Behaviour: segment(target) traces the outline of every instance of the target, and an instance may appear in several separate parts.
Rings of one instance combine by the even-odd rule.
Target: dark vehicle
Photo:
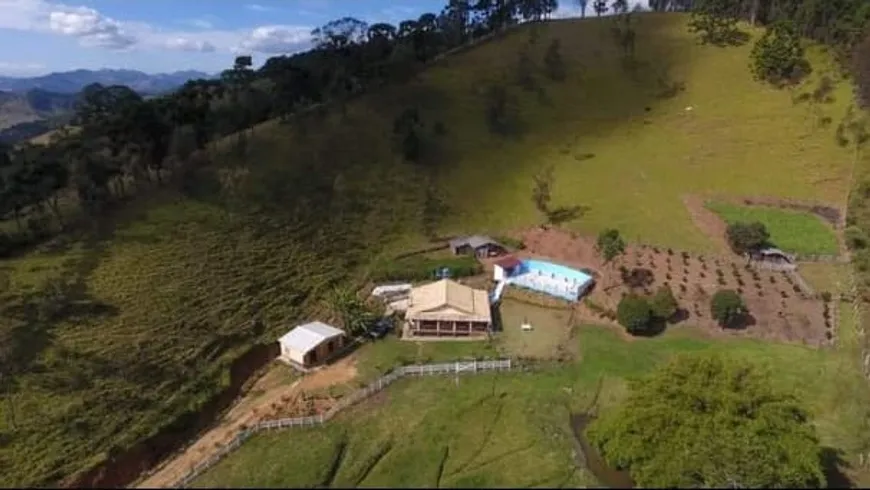
[[[367,333],[369,337],[376,340],[381,338],[385,336],[392,330],[393,326],[393,322],[392,318],[382,318],[375,323],[369,330]]]

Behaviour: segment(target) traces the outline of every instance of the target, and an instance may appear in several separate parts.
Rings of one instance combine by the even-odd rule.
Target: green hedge
[[[449,269],[451,278],[474,276],[483,272],[483,267],[474,257],[468,256],[446,258],[412,257],[383,263],[372,272],[371,279],[376,282],[391,281],[419,281],[436,278],[435,272],[443,268]]]

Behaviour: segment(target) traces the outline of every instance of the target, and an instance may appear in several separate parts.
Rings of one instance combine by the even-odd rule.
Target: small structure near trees
[[[279,359],[286,362],[297,369],[306,370],[323,363],[329,360],[339,353],[345,345],[346,336],[345,332],[337,328],[318,321],[314,321],[296,327],[279,339],[280,353]]]
[[[794,265],[796,257],[781,250],[774,248],[766,248],[755,251],[749,253],[750,257],[753,261],[756,261],[783,266]]]
[[[454,255],[467,254],[472,254],[476,257],[483,258],[504,255],[507,251],[506,247],[489,237],[478,235],[473,235],[450,240],[449,245]]]

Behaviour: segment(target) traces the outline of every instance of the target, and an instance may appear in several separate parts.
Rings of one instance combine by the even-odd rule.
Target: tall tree
[[[643,379],[630,383],[629,396],[618,409],[608,412],[591,424],[587,432],[590,442],[602,450],[604,458],[612,466],[629,470],[638,486],[665,488],[822,488],[826,484],[821,461],[821,448],[809,413],[793,395],[776,388],[765,374],[743,361],[706,354],[678,355]]]
[[[614,259],[625,252],[626,245],[618,230],[614,229],[604,229],[599,235],[596,242],[596,249],[604,260],[606,264],[612,263]]]
[[[593,4],[593,8],[597,16],[599,17],[606,13],[608,9],[607,0],[594,0]]]
[[[588,5],[588,0],[577,0],[577,3],[580,9],[581,13],[581,18],[585,18],[587,5]]]

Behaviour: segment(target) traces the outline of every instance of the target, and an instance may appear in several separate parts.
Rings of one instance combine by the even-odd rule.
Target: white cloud
[[[270,25],[246,29],[226,30],[214,29],[214,24],[208,16],[178,22],[197,27],[196,29],[172,29],[129,20],[112,19],[89,7],[68,5],[48,0],[0,0],[0,29],[9,29],[65,36],[77,39],[82,46],[101,48],[118,51],[130,50],[147,51],[168,50],[195,53],[211,53],[215,52],[236,53],[287,54],[306,49],[310,46],[310,26]],[[323,0],[307,0],[316,3]]]
[[[49,13],[49,30],[65,35],[77,38],[83,45],[101,47],[111,49],[123,49],[128,48],[138,42],[137,38],[125,30],[120,22],[102,15],[94,9],[84,7],[66,8],[58,6],[61,10],[54,10]]]
[[[244,7],[249,10],[257,12],[269,12],[275,10],[273,7],[270,7],[259,4],[248,4]]]
[[[252,30],[237,46],[236,52],[256,52],[266,54],[283,54],[296,52],[308,48],[311,41],[310,28],[301,26],[272,25],[258,27]]]
[[[202,52],[212,52],[216,51],[216,47],[208,41],[191,39],[186,37],[175,37],[166,40],[165,44],[166,48],[179,51]]]

